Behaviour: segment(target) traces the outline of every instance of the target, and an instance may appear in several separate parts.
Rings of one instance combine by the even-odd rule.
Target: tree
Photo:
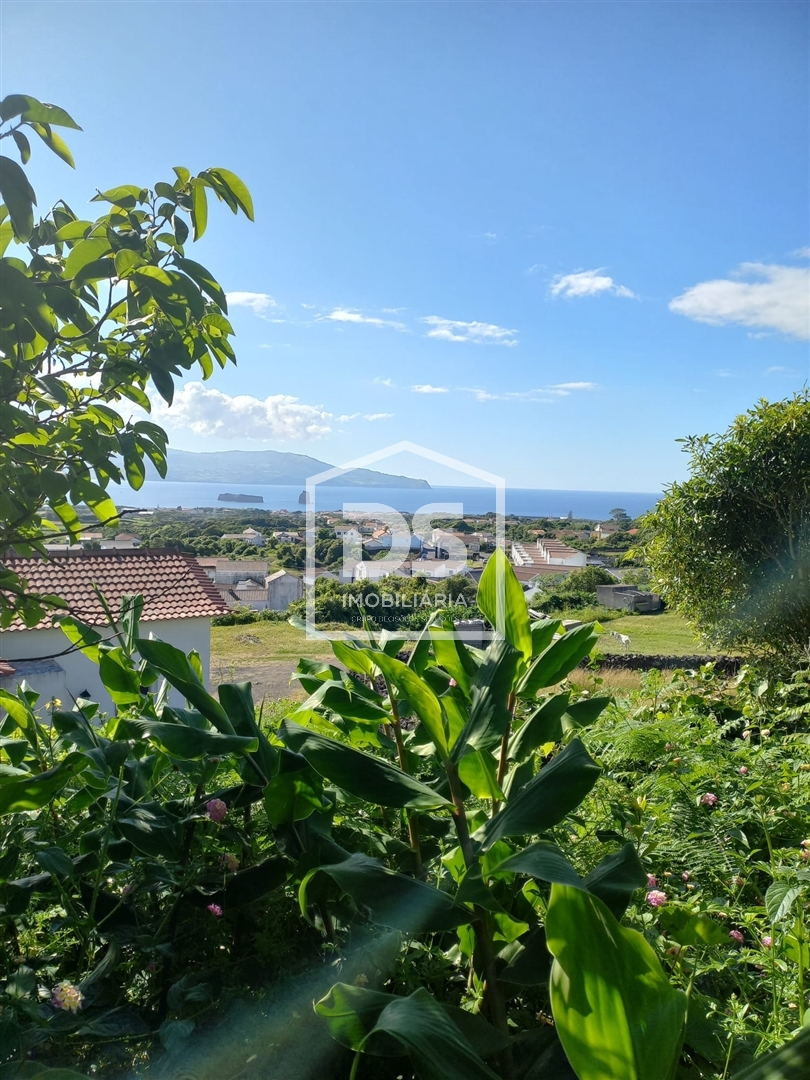
[[[104,525],[119,517],[109,487],[124,482],[137,489],[144,482],[146,458],[165,477],[167,436],[161,428],[146,420],[125,420],[117,409],[126,401],[150,412],[150,385],[171,405],[175,378],[197,366],[204,378],[235,359],[225,294],[211,272],[185,255],[188,239],[199,240],[207,226],[207,192],[253,220],[251,196],[242,181],[226,169],[210,168],[193,177],[187,168],[176,167],[174,180],[148,188],[127,184],[96,194],[92,201],[108,205],[95,221],[82,219],[62,200],[35,222],[36,197],[23,168],[8,156],[0,156],[0,248],[3,294],[0,315],[0,411],[0,558],[11,549],[21,554],[44,553],[47,534],[78,538],[81,527],[75,506],[84,503]],[[35,134],[72,168],[74,159],[55,127],[81,130],[65,110],[16,93],[0,101],[0,139],[14,140],[23,166],[32,152],[26,132]],[[30,625],[42,618],[43,603],[24,593],[24,584],[7,568],[0,568],[0,626],[7,626],[17,613]]]
[[[610,520],[614,522],[620,529],[625,529],[630,526],[632,520],[624,508],[614,508],[610,510]]]
[[[690,456],[691,478],[671,485],[658,505],[642,522],[647,536],[643,547],[655,581],[668,603],[685,616],[706,639],[720,645],[777,650],[806,646],[810,635],[810,393],[806,389],[783,401],[772,404],[764,400],[736,420],[724,435],[687,437],[684,449]]]

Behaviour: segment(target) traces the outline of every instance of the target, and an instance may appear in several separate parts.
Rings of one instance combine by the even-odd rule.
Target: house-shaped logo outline
[[[305,575],[312,583],[305,588],[306,602],[306,633],[308,638],[339,640],[351,640],[353,636],[350,632],[331,631],[326,632],[315,629],[315,553],[316,525],[315,490],[317,486],[353,470],[366,467],[401,452],[409,452],[492,485],[495,489],[496,549],[505,550],[505,535],[504,530],[506,482],[503,477],[407,440],[403,440],[339,466],[335,466],[306,479],[306,566]],[[499,568],[496,583],[496,630],[503,634],[505,623],[505,577],[503,569]],[[397,636],[414,640],[420,636],[421,631],[397,630]],[[434,630],[433,635],[447,640],[459,636],[454,632]],[[494,632],[484,633],[483,637],[494,637]]]

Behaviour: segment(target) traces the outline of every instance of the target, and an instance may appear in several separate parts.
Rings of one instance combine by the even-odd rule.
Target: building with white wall
[[[101,681],[98,666],[71,644],[53,617],[67,613],[99,630],[103,639],[115,643],[115,627],[111,627],[96,589],[102,594],[111,612],[118,613],[124,596],[141,595],[145,601],[140,627],[141,636],[154,635],[187,653],[193,649],[199,653],[206,683],[209,671],[211,618],[228,610],[212,582],[194,557],[174,550],[133,550],[79,551],[53,554],[47,559],[7,557],[4,563],[25,579],[27,592],[41,595],[52,594],[64,599],[68,608],[48,614],[37,626],[28,628],[18,619],[0,633],[0,687],[14,693],[23,680],[40,695],[40,707],[55,697],[69,710],[78,696],[99,702],[103,711],[113,712],[113,705]],[[173,690],[170,697],[171,704],[183,705],[183,697]]]

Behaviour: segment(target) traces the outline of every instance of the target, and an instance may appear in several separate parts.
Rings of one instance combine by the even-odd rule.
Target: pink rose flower
[[[741,766],[738,771],[740,775],[744,776],[748,774],[749,770],[747,766]]]
[[[227,813],[227,805],[221,800],[216,798],[209,800],[206,804],[206,809],[209,819],[217,823],[222,822]]]
[[[706,806],[710,808],[715,806],[718,800],[718,796],[713,793],[709,792],[702,795],[700,799],[700,805]]]
[[[734,929],[729,932],[729,937],[734,941],[739,944],[743,943],[745,939],[743,934],[739,929]]]
[[[221,907],[214,903],[212,903],[207,906],[207,910],[213,915],[217,917],[221,917],[223,915],[223,911]]]
[[[767,949],[771,948],[773,944],[773,940],[771,936],[765,934],[761,940],[762,946]]]
[[[647,883],[649,888],[655,888],[657,885],[657,880],[656,876],[652,874],[647,874]]]
[[[667,901],[667,896],[665,892],[658,890],[651,890],[647,895],[647,900],[650,905],[654,907],[659,907],[664,905]]]

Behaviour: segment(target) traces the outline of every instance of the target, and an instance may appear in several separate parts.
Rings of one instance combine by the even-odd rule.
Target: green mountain
[[[168,455],[169,465],[167,479],[176,482],[206,482],[231,485],[249,484],[256,485],[305,485],[307,479],[333,467],[327,463],[305,455],[268,450],[260,451],[243,451],[237,450],[200,453],[170,449]],[[426,480],[363,469],[357,469],[325,482],[327,486],[353,487],[384,487],[430,489],[430,485]],[[149,479],[159,479],[156,473],[150,471]]]

